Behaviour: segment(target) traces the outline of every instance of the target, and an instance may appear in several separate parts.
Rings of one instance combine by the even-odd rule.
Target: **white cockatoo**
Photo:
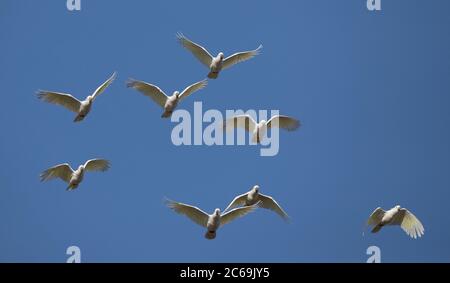
[[[94,101],[100,94],[104,92],[107,87],[113,82],[116,77],[116,72],[114,72],[110,78],[101,85],[94,91],[92,95],[87,96],[85,100],[81,101],[69,94],[49,91],[39,90],[37,94],[39,98],[44,101],[62,106],[73,112],[75,112],[77,115],[74,120],[74,122],[78,122],[83,120],[90,111]]]
[[[66,190],[71,190],[76,189],[83,179],[85,171],[100,171],[104,172],[110,168],[110,161],[103,159],[92,159],[85,162],[85,164],[78,166],[77,170],[73,170],[68,163],[60,164],[50,168],[44,171],[40,176],[42,181],[46,181],[54,179],[59,178],[69,184]]]
[[[367,223],[368,225],[373,227],[372,233],[377,233],[383,227],[387,225],[395,225],[399,226],[411,237],[415,239],[422,236],[424,233],[424,228],[422,224],[411,212],[406,209],[401,207],[400,205],[396,205],[396,206],[385,212],[381,207],[376,208],[370,216]]]
[[[252,142],[260,143],[262,139],[266,133],[269,128],[276,126],[283,129],[289,131],[293,131],[299,128],[301,125],[300,121],[291,117],[279,115],[276,115],[270,118],[268,121],[262,120],[258,123],[249,115],[239,115],[228,119],[223,122],[223,128],[227,131],[232,131],[236,128],[242,128],[247,131],[252,133]]]
[[[260,187],[256,184],[251,190],[243,194],[236,196],[233,200],[228,206],[225,210],[225,212],[236,207],[241,206],[250,206],[260,202],[260,207],[274,211],[276,213],[285,220],[290,220],[287,214],[275,200],[270,196],[265,195],[260,193]]]
[[[186,216],[199,225],[207,229],[205,236],[206,239],[214,239],[216,236],[216,231],[222,226],[230,222],[235,219],[243,216],[255,210],[260,203],[250,206],[246,206],[234,209],[224,213],[221,213],[220,209],[216,208],[213,214],[208,214],[197,207],[186,204],[181,203],[170,200],[166,200],[167,206],[173,210],[178,213]]]
[[[170,117],[180,101],[191,94],[203,88],[207,85],[207,80],[203,80],[193,84],[185,88],[181,93],[178,91],[173,92],[172,96],[166,95],[158,86],[154,85],[141,81],[130,79],[126,85],[137,90],[146,96],[150,97],[150,98],[164,109],[164,111],[161,117],[166,118]]]
[[[262,48],[261,44],[257,49],[248,51],[240,52],[236,53],[225,58],[223,52],[219,52],[217,56],[213,57],[205,48],[193,42],[180,33],[178,33],[177,37],[182,46],[189,50],[194,56],[210,70],[207,78],[216,79],[218,76],[220,71],[228,68],[236,64],[250,59],[254,57],[259,54]]]

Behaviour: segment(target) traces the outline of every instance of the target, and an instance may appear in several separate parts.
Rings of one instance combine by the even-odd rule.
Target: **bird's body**
[[[208,216],[207,226],[206,224],[207,231],[205,234],[205,238],[210,239],[214,239],[216,236],[216,232],[217,230],[220,226],[220,218],[221,220],[220,210],[218,209],[217,208],[213,214]]]
[[[226,211],[242,205],[245,206],[251,206],[259,203],[259,207],[271,210],[276,213],[285,220],[289,220],[289,217],[285,211],[281,207],[273,198],[273,197],[265,195],[260,193],[260,187],[256,184],[251,190],[234,198],[232,202],[228,206],[225,210]]]
[[[84,169],[85,169],[83,165],[80,165],[77,170],[76,170],[73,172],[69,182],[69,186],[67,188],[68,190],[75,189],[77,188],[82,181],[84,177]]]
[[[56,104],[64,107],[73,112],[77,114],[73,122],[79,122],[83,120],[88,114],[91,111],[92,105],[96,97],[102,93],[114,80],[116,76],[116,72],[111,77],[96,89],[93,94],[86,97],[86,99],[81,101],[69,94],[62,93],[42,90],[38,92],[38,98],[50,103]]]
[[[236,208],[230,211],[222,213],[219,208],[216,208],[212,214],[208,214],[197,207],[169,200],[167,200],[168,207],[172,209],[178,213],[186,216],[199,225],[206,228],[205,239],[213,239],[216,237],[216,233],[219,228],[224,225],[239,217],[241,217],[251,212],[260,204],[256,203],[255,205]]]
[[[285,129],[288,131],[293,131],[297,129],[301,126],[300,121],[297,120],[288,116],[276,115],[267,121],[263,120],[257,123],[250,115],[239,115],[228,119],[223,122],[223,128],[227,131],[233,130],[235,128],[242,128],[247,131],[252,133],[252,142],[259,144],[263,138],[266,134],[268,129],[273,127],[277,127]]]
[[[209,67],[210,69],[210,71],[208,75],[207,74],[208,78],[215,79],[217,78],[219,74],[222,69],[223,64],[223,60],[224,56],[223,53],[219,53],[218,55],[211,60],[211,63]]]
[[[367,224],[373,226],[371,232],[376,233],[380,231],[384,226],[393,225],[397,225],[401,227],[410,237],[414,238],[421,237],[424,233],[424,228],[422,224],[411,212],[406,209],[401,207],[400,205],[396,205],[396,206],[386,211],[385,211],[379,207],[376,209],[374,211],[369,218]]]
[[[74,120],[74,122],[78,122],[83,120],[87,115],[90,111],[92,106],[92,102],[93,102],[92,96],[88,96],[86,100],[82,101],[81,100],[79,111],[77,115]]]
[[[67,190],[71,190],[76,189],[83,180],[86,171],[105,171],[109,169],[110,165],[109,161],[102,159],[92,159],[85,162],[87,163],[81,165],[75,170],[72,169],[69,164],[66,163],[57,165],[46,170],[41,174],[41,181],[45,181],[57,178],[59,178],[68,183]]]
[[[267,131],[267,121],[263,120],[260,121],[260,122],[256,124],[255,129],[253,132],[252,137],[252,142],[257,143],[257,144],[261,143],[262,137],[264,137]]]
[[[185,88],[182,92],[176,91],[170,96],[166,95],[158,86],[141,81],[130,79],[127,84],[127,86],[136,89],[144,95],[150,98],[159,105],[163,108],[162,118],[169,118],[178,105],[180,101],[184,98],[197,91],[203,88],[207,85],[207,81],[205,80],[195,83]]]
[[[177,91],[173,93],[173,95],[168,97],[166,102],[165,103],[164,107],[164,111],[161,117],[163,118],[167,118],[171,116],[173,112],[176,108],[180,100],[179,95],[179,94]]]
[[[262,46],[261,44],[257,49],[253,50],[235,53],[225,58],[223,52],[219,52],[217,56],[213,57],[207,49],[198,44],[193,42],[183,35],[184,34],[178,33],[177,37],[181,45],[191,52],[201,63],[209,69],[208,78],[212,79],[216,79],[221,71],[241,62],[246,61],[260,54]]]

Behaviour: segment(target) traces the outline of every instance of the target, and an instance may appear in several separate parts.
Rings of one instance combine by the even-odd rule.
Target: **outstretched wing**
[[[245,205],[245,203],[248,193],[244,193],[244,194],[239,195],[234,198],[233,200],[227,207],[224,211],[228,211],[228,210],[236,207],[239,206]]]
[[[127,87],[130,87],[135,89],[139,91],[146,96],[150,98],[159,105],[164,108],[166,102],[168,97],[167,96],[160,88],[154,85],[141,81],[130,79],[127,84]]]
[[[249,60],[259,54],[260,54],[260,50],[262,49],[262,45],[260,45],[257,49],[249,51],[241,52],[236,53],[224,59],[223,64],[223,69],[226,69],[238,63]]]
[[[207,67],[209,68],[213,59],[213,56],[203,47],[193,42],[187,38],[181,33],[177,33],[177,37],[182,46],[189,50],[195,57]]]
[[[203,88],[207,85],[207,81],[206,79],[199,82],[197,82],[187,87],[182,91],[180,95],[180,99],[182,99],[199,90]]]
[[[74,172],[70,165],[66,163],[62,164],[60,164],[50,168],[41,173],[40,177],[42,181],[46,181],[51,180],[57,178],[59,178],[68,183],[69,183],[73,172]]]
[[[256,123],[250,115],[246,114],[247,115],[238,115],[228,119],[223,123],[223,128],[227,131],[231,131],[235,128],[242,128],[246,130],[247,131],[251,132],[255,131]]]
[[[168,207],[172,209],[176,212],[178,213],[186,216],[199,225],[206,228],[209,216],[209,215],[197,207],[177,202],[170,200],[166,200],[166,203]]]
[[[235,208],[221,215],[220,225],[224,225],[236,219],[237,218],[244,216],[253,211],[260,205],[260,202],[257,203],[253,205],[236,208]]]
[[[86,171],[101,171],[103,172],[109,169],[110,167],[110,163],[108,160],[102,159],[93,159],[86,161],[86,163],[84,165]]]
[[[290,220],[289,219],[289,217],[287,214],[281,207],[273,198],[273,197],[261,194],[259,194],[259,198],[261,201],[260,207],[271,210],[275,212],[286,221]]]
[[[375,209],[369,217],[368,222],[367,220],[367,225],[371,226],[375,226],[378,225],[381,221],[385,213],[385,211],[380,207],[379,207]]]
[[[37,94],[39,99],[40,99],[49,103],[60,105],[73,112],[78,113],[78,112],[80,108],[81,102],[69,94],[55,92],[49,91],[40,90]]]
[[[293,131],[299,128],[301,124],[299,120],[286,116],[278,115],[274,115],[267,123],[267,128],[275,127],[278,123],[278,127],[284,129],[288,131]]]
[[[99,95],[115,80],[116,76],[116,72],[114,72],[110,78],[97,88],[93,94],[93,99],[94,99]]]
[[[402,208],[401,208],[391,223],[391,225],[400,225],[403,230],[411,237],[415,239],[418,237],[421,237],[424,233],[424,228],[422,224],[418,219],[416,216],[406,209]]]

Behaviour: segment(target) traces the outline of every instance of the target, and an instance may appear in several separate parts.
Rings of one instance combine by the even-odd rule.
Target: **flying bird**
[[[92,105],[94,101],[100,94],[104,92],[107,87],[113,82],[116,77],[116,72],[114,72],[110,78],[101,85],[94,91],[92,95],[87,96],[85,100],[81,101],[69,94],[49,91],[39,90],[37,94],[39,99],[41,99],[44,101],[62,106],[71,111],[76,113],[77,115],[74,120],[74,122],[79,122],[83,120],[91,110]]]
[[[137,90],[146,96],[150,97],[150,98],[164,109],[164,111],[161,117],[166,118],[170,117],[180,101],[191,94],[203,88],[208,84],[206,79],[193,84],[185,88],[181,93],[178,91],[173,92],[172,96],[166,95],[158,86],[147,83],[142,81],[138,81],[133,79],[129,79],[127,86],[133,88]]]
[[[228,206],[225,210],[226,211],[233,208],[240,206],[250,206],[260,202],[260,207],[274,211],[276,213],[286,221],[290,219],[287,214],[275,200],[270,196],[265,195],[260,193],[260,187],[256,184],[251,190],[243,194],[236,196],[233,200]]]
[[[60,164],[50,168],[44,171],[40,176],[42,181],[46,181],[54,179],[59,178],[69,184],[66,190],[73,190],[77,188],[82,181],[84,177],[84,172],[96,171],[100,171],[104,172],[110,168],[110,164],[108,160],[102,159],[92,159],[87,161],[86,161],[84,165],[80,165],[77,170],[73,170],[68,163]]]
[[[250,206],[246,206],[234,209],[224,213],[221,213],[220,209],[216,208],[213,214],[208,214],[197,207],[186,204],[181,203],[170,200],[166,200],[167,206],[173,210],[178,213],[186,216],[199,225],[207,229],[205,236],[206,239],[214,239],[216,236],[216,231],[222,226],[230,222],[235,219],[243,216],[253,211],[257,208],[258,203],[254,205]]]
[[[215,79],[219,76],[220,71],[228,68],[238,63],[249,60],[259,54],[262,48],[261,44],[257,49],[248,51],[240,52],[236,53],[225,58],[223,52],[219,52],[217,56],[213,57],[206,49],[198,44],[193,42],[186,37],[182,34],[178,32],[177,37],[182,46],[189,50],[194,56],[210,70],[207,78]]]
[[[291,117],[279,115],[276,115],[270,118],[268,121],[262,120],[258,123],[249,115],[239,115],[228,119],[223,122],[223,128],[227,131],[231,131],[235,128],[243,128],[247,131],[252,133],[252,142],[255,142],[259,144],[267,131],[267,129],[274,127],[278,127],[284,129],[288,131],[293,131],[299,128],[301,125],[300,121]]]
[[[381,207],[376,208],[370,216],[367,223],[369,226],[373,226],[372,233],[377,233],[383,227],[387,225],[395,225],[399,226],[411,237],[415,239],[422,236],[424,233],[424,228],[421,222],[411,212],[406,209],[401,207],[400,205],[396,205],[396,206],[385,212]]]

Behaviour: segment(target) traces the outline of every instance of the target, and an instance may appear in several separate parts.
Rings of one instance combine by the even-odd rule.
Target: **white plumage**
[[[225,210],[226,211],[235,207],[242,206],[250,206],[260,202],[259,207],[260,207],[274,211],[276,213],[285,220],[290,220],[287,214],[275,200],[271,196],[265,195],[260,193],[260,187],[256,184],[251,190],[243,194],[236,196],[233,200],[228,206]]]
[[[197,207],[182,203],[177,202],[170,200],[166,200],[167,206],[173,210],[178,213],[186,216],[193,221],[199,225],[207,229],[205,236],[205,238],[210,239],[214,239],[216,236],[216,231],[222,226],[230,222],[251,212],[260,204],[258,202],[254,205],[237,208],[224,213],[221,213],[220,209],[216,208],[213,214],[208,214],[202,210]]]
[[[368,225],[373,227],[372,233],[376,233],[381,230],[381,228],[387,225],[395,225],[399,226],[411,237],[415,239],[422,236],[424,233],[424,228],[422,224],[416,217],[416,216],[406,209],[401,207],[398,205],[385,212],[381,207],[376,208],[370,216],[367,223]]]
[[[259,54],[262,48],[261,44],[257,49],[248,51],[240,52],[236,53],[225,58],[223,52],[219,52],[217,56],[213,57],[208,51],[207,49],[198,44],[193,42],[183,35],[184,34],[178,33],[177,37],[181,45],[191,52],[198,60],[210,70],[207,78],[215,79],[217,78],[221,70],[226,69],[232,66],[241,62],[246,61],[254,57]]]
[[[110,168],[110,161],[103,159],[92,159],[85,162],[85,164],[78,166],[77,170],[73,170],[68,163],[60,164],[50,168],[44,171],[40,176],[42,181],[46,181],[51,180],[57,178],[61,179],[68,184],[67,190],[71,190],[76,189],[83,180],[85,171],[100,171],[104,172]]]
[[[279,115],[276,115],[269,119],[268,121],[262,120],[258,123],[249,115],[239,115],[224,121],[223,126],[226,131],[231,131],[236,128],[240,128],[244,129],[249,132],[252,132],[252,142],[260,143],[265,134],[267,130],[273,127],[278,127],[284,129],[288,131],[293,131],[299,128],[301,125],[300,121],[291,117]]]
[[[180,101],[186,97],[199,90],[203,88],[207,85],[207,80],[203,80],[193,84],[185,88],[181,93],[178,91],[173,92],[173,95],[171,96],[166,95],[158,86],[141,81],[130,79],[129,80],[126,86],[136,89],[144,95],[150,98],[165,110],[164,111],[161,117],[166,118],[170,117]]]
[[[107,87],[113,82],[116,77],[116,72],[114,72],[110,78],[101,85],[94,91],[92,95],[87,96],[85,100],[81,101],[69,94],[57,92],[41,90],[37,92],[38,98],[49,103],[56,104],[62,106],[71,111],[76,113],[77,115],[74,120],[74,122],[78,122],[83,120],[91,110],[92,105],[94,101],[100,94],[104,92]]]

